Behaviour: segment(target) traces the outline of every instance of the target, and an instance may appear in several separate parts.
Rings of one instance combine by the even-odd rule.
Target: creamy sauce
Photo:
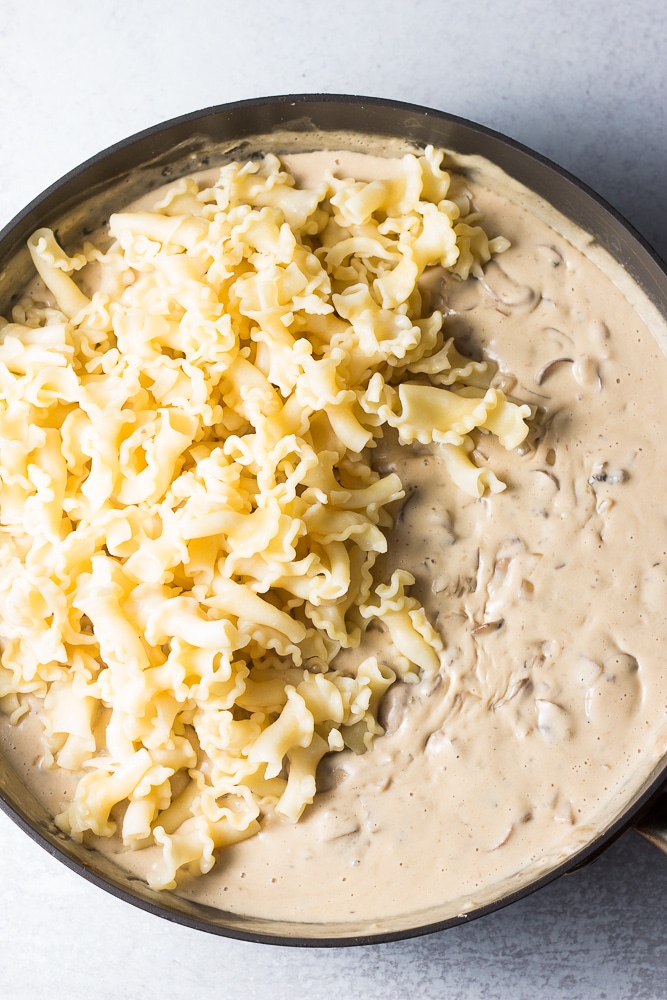
[[[445,640],[447,660],[443,675],[416,685],[396,684],[385,698],[381,716],[387,734],[363,757],[348,751],[331,756],[320,768],[322,790],[296,827],[268,814],[259,835],[220,853],[215,869],[205,877],[182,880],[180,894],[234,912],[308,922],[382,919],[450,902],[450,916],[486,902],[568,858],[605,828],[654,766],[666,743],[667,673],[662,670],[667,594],[667,475],[655,456],[666,415],[662,398],[667,362],[637,312],[606,274],[542,218],[475,183],[471,186],[488,235],[507,235],[512,247],[489,264],[483,281],[432,280],[430,308],[443,308],[447,329],[463,352],[497,362],[497,382],[511,397],[537,407],[531,442],[509,454],[487,436],[479,437],[479,455],[508,486],[504,493],[473,501],[449,482],[434,447],[400,448],[387,439],[377,450],[377,466],[398,471],[406,489],[381,573],[402,566],[415,574],[417,595]],[[26,768],[27,778],[54,812],[64,791],[62,776],[36,767],[36,726],[31,720],[16,728],[0,727],[3,748]],[[392,162],[345,153],[334,167],[369,179]],[[289,158],[299,176],[317,175],[332,157],[327,153]],[[118,865],[140,874],[154,860],[152,850],[117,854]],[[376,630],[365,641],[381,650],[386,637]]]

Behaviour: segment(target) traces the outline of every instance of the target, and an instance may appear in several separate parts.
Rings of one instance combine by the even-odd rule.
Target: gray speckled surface
[[[200,0],[190,15],[179,2],[2,2],[0,14],[0,226],[51,181],[100,148],[153,123],[196,108],[247,97],[296,92],[361,93],[422,103],[478,121],[530,145],[580,176],[627,217],[663,256],[667,257],[667,194],[664,182],[667,141],[667,8],[646,0],[543,3],[539,0],[479,0],[475,5],[438,0],[321,3]],[[0,993],[9,999],[67,996],[68,1000],[132,998],[293,998],[458,998],[657,1000],[667,997],[667,860],[631,831],[593,865],[490,917],[436,935],[387,945],[333,951],[272,948],[211,937],[152,918],[83,882],[33,844],[0,813],[0,894],[3,918],[0,939]]]

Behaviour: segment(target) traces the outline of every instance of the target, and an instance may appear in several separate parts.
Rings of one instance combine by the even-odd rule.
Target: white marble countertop
[[[651,0],[543,3],[539,0],[480,0],[474,5],[449,0],[300,2],[200,0],[187,15],[181,2],[4,0],[0,7],[0,226],[52,181],[94,152],[144,127],[188,111],[241,98],[294,93],[353,93],[403,100],[445,110],[509,134],[573,171],[626,216],[663,257],[667,257],[667,194],[664,175],[667,150],[667,9]],[[667,996],[667,859],[630,831],[594,865],[504,910],[466,926],[406,942],[338,950],[281,948],[215,938],[150,916],[86,883],[38,848],[0,812],[0,995],[11,999],[67,996],[69,1000],[195,998],[330,998],[465,998],[650,1000]]]

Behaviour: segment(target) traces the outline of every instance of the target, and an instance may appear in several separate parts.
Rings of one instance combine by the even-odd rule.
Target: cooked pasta
[[[381,733],[377,706],[393,680],[444,671],[444,641],[409,591],[413,578],[399,570],[387,581],[375,580],[374,568],[404,489],[398,476],[374,469],[373,444],[386,432],[439,449],[455,482],[474,496],[504,488],[491,471],[473,464],[474,434],[493,433],[506,448],[515,448],[527,434],[530,410],[490,387],[491,370],[457,353],[439,311],[424,316],[420,281],[429,268],[440,267],[465,280],[507,245],[482,230],[463,185],[442,168],[443,152],[430,148],[398,161],[392,179],[367,182],[325,176],[315,188],[300,187],[276,155],[223,165],[214,184],[181,179],[148,211],[125,211],[110,217],[108,249],[88,244],[69,257],[47,229],[35,233],[28,246],[42,284],[20,301],[3,328],[0,355],[1,642],[0,707],[16,722],[32,708],[43,722],[47,764],[81,773],[74,795],[56,819],[72,837],[119,835],[127,849],[159,844],[163,857],[148,880],[155,889],[175,888],[181,870],[200,875],[211,869],[218,849],[257,833],[267,808],[295,823],[316,795],[319,760],[346,747],[363,753]],[[396,651],[390,664],[364,652],[364,635],[370,623],[388,631]]]

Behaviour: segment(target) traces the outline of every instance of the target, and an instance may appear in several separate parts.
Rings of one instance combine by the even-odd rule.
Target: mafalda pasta
[[[43,288],[25,296],[3,324],[0,362],[1,639],[0,708],[15,721],[36,710],[44,727],[45,765],[78,773],[75,794],[55,820],[71,837],[118,835],[127,849],[159,844],[162,859],[148,879],[154,888],[175,888],[178,872],[205,873],[213,866],[216,850],[257,833],[267,808],[294,823],[315,797],[317,767],[325,753],[368,750],[379,735],[378,706],[390,684],[444,671],[444,642],[409,589],[415,578],[400,569],[384,581],[373,576],[404,483],[373,467],[373,447],[388,428],[404,444],[433,445],[459,487],[476,497],[504,488],[492,471],[473,462],[474,436],[491,432],[510,450],[525,438],[530,411],[491,386],[492,366],[459,355],[439,311],[425,314],[421,279],[436,266],[465,281],[507,245],[502,238],[488,239],[463,184],[442,168],[442,151],[403,156],[391,179],[363,182],[326,175],[318,185],[300,187],[275,155],[223,165],[213,185],[182,178],[149,210],[112,215],[106,249],[88,244],[70,257],[47,229],[36,231],[28,245]],[[393,642],[391,663],[363,653],[368,626],[385,629]]]

